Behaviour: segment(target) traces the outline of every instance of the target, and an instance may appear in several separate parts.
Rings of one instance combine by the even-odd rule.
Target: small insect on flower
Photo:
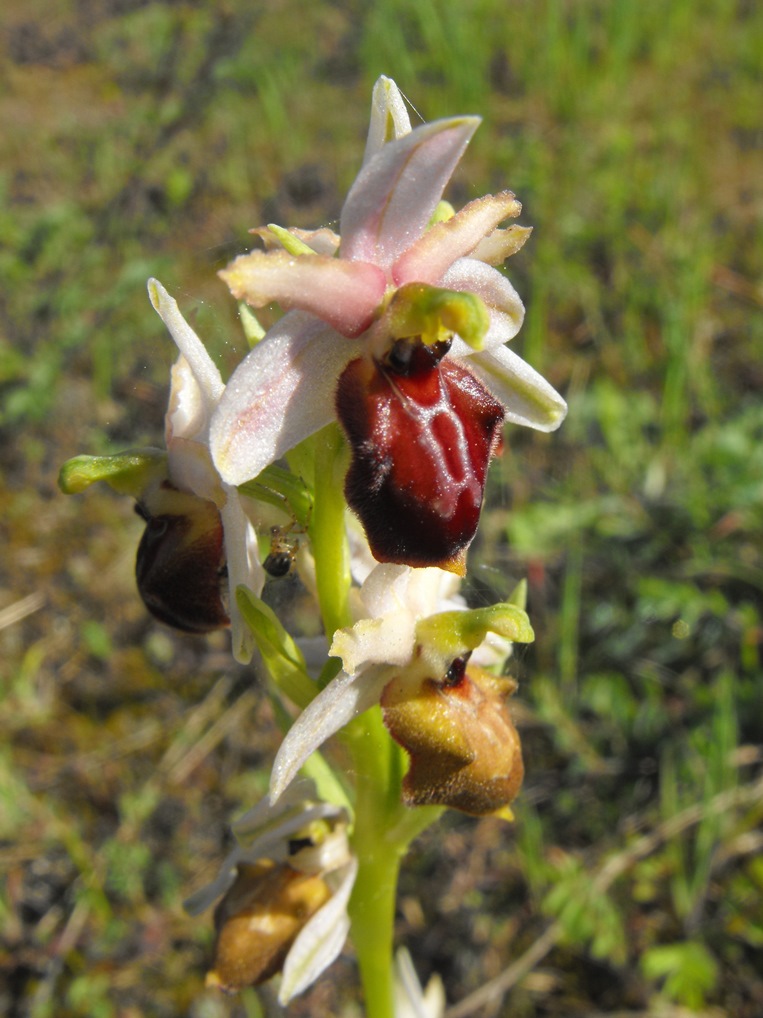
[[[271,528],[271,544],[270,551],[263,563],[263,567],[266,573],[273,578],[282,578],[289,574],[294,564],[299,546],[298,538],[294,532],[294,523],[284,528],[275,526]]]

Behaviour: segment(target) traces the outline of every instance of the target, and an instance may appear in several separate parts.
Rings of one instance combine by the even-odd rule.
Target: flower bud
[[[391,735],[410,755],[410,768],[403,781],[403,801],[408,805],[442,805],[475,815],[495,814],[510,818],[507,808],[519,791],[524,774],[519,737],[505,702],[517,686],[512,680],[495,676],[481,668],[468,665],[468,653],[453,660],[441,674],[432,675],[431,656],[424,653],[405,671],[396,676],[384,689],[381,700],[384,722]]]

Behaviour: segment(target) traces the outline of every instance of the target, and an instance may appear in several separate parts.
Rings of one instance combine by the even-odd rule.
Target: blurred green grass
[[[276,740],[266,699],[226,657],[226,640],[179,639],[148,620],[133,589],[132,566],[140,525],[128,505],[103,493],[65,500],[54,488],[59,463],[80,451],[101,452],[158,441],[173,350],[145,297],[145,278],[156,274],[178,298],[227,371],[243,350],[234,309],[214,271],[248,245],[247,228],[268,221],[311,227],[335,220],[361,157],[371,85],[380,72],[394,77],[424,118],[478,111],[485,120],[450,190],[454,203],[509,186],[522,201],[534,236],[509,269],[529,311],[516,347],[569,397],[570,417],[554,437],[510,431],[472,560],[480,580],[475,597],[506,593],[527,574],[537,644],[517,662],[527,778],[515,829],[451,816],[414,847],[401,891],[399,930],[423,976],[438,968],[453,1002],[480,988],[555,930],[539,965],[495,1000],[459,1013],[527,1016],[700,1013],[755,1018],[763,1011],[763,678],[761,671],[763,564],[763,295],[760,222],[763,203],[763,120],[759,96],[763,8],[743,0],[674,0],[669,4],[606,0],[479,0],[358,3],[130,3],[113,0],[8,0],[2,15],[0,196],[0,522],[6,550],[0,573],[0,866],[6,875],[0,903],[0,1010],[11,1016],[258,1015],[255,998],[221,1002],[201,989],[210,924],[184,918],[179,904],[224,851],[226,819],[261,794]],[[343,1014],[355,992],[350,958],[293,1008],[293,1014]]]

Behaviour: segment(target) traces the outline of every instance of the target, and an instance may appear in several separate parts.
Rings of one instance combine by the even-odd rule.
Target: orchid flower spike
[[[224,482],[235,486],[251,479],[302,440],[335,418],[342,424],[353,454],[346,484],[347,501],[360,518],[377,560],[419,566],[435,565],[463,574],[466,549],[476,531],[489,461],[501,448],[503,420],[547,431],[560,426],[567,404],[546,381],[505,345],[521,327],[525,308],[510,282],[495,267],[520,248],[531,231],[518,226],[499,228],[504,219],[517,216],[521,208],[511,191],[476,199],[454,215],[441,201],[442,193],[480,120],[476,117],[454,117],[411,129],[402,97],[393,81],[381,77],[375,87],[364,164],[348,194],[341,213],[339,236],[326,229],[310,232],[269,227],[255,230],[267,248],[240,256],[220,274],[236,297],[258,308],[276,302],[288,311],[236,369],[213,417],[209,434],[213,459]]]
[[[232,825],[238,844],[224,862],[216,879],[185,902],[186,911],[195,916],[219,899],[215,912],[217,939],[214,964],[206,983],[230,992],[261,983],[280,973],[279,1002],[284,1005],[308,988],[341,952],[349,930],[347,905],[357,871],[357,862],[351,854],[347,834],[348,817],[341,808],[318,800],[313,783],[304,780],[293,785],[274,807],[266,798]]]

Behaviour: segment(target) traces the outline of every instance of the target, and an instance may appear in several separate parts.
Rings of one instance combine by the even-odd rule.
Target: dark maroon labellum
[[[139,592],[147,608],[160,621],[184,632],[205,633],[227,626],[230,621],[221,597],[226,575],[222,522],[216,506],[206,500],[194,499],[193,513],[180,515],[170,513],[151,515],[142,503],[135,508],[146,521],[146,527],[138,548],[136,560],[136,577]]]
[[[463,574],[466,549],[477,530],[489,460],[500,448],[504,410],[480,381],[458,362],[442,358],[447,349],[433,348],[405,340],[406,346],[394,345],[385,363],[363,358],[350,362],[340,377],[336,397],[337,415],[347,434],[353,455],[344,487],[348,503],[361,519],[374,556],[378,561],[447,568]]]

